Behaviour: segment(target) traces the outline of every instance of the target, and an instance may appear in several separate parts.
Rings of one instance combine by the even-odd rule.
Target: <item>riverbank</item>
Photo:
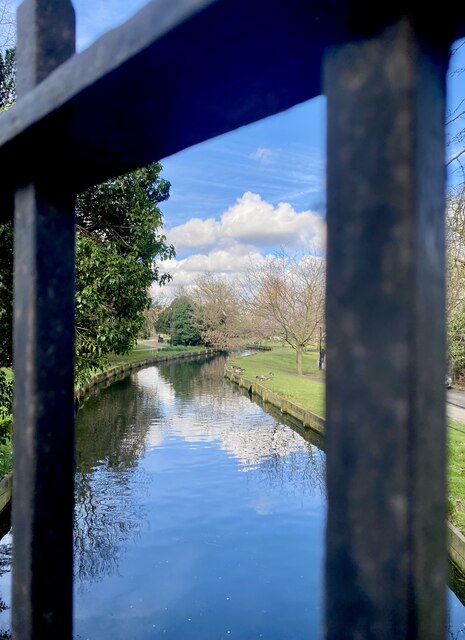
[[[262,352],[230,360],[225,369],[225,374],[230,380],[278,408],[284,413],[301,421],[304,427],[311,428],[324,435],[325,416],[324,405],[325,399],[324,372],[318,370],[317,362],[318,352],[305,353],[304,376],[298,376],[292,369],[292,350],[279,348],[269,352]],[[465,574],[465,479],[463,472],[465,465],[465,426],[448,419],[448,535],[451,558],[461,571]]]
[[[324,371],[318,370],[318,359],[319,355],[317,350],[310,350],[304,353],[302,359],[303,375],[299,376],[296,369],[295,352],[289,348],[279,346],[270,351],[265,351],[232,359],[228,363],[228,367],[232,372],[234,366],[243,370],[239,372],[242,377],[259,384],[285,399],[295,403],[320,416],[324,417],[325,405],[325,398]]]
[[[124,356],[112,356],[108,367],[101,371],[96,373],[84,384],[75,390],[75,404],[77,410],[87,398],[101,386],[107,386],[116,380],[125,376],[132,371],[159,362],[213,354],[216,350],[196,347],[167,347],[159,349],[138,349]],[[11,438],[5,443],[0,445],[0,514],[11,501],[12,479],[12,445]]]
[[[75,401],[77,409],[96,387],[103,385],[107,385],[135,370],[160,362],[213,354],[217,352],[213,349],[209,349],[204,347],[167,347],[159,349],[137,349],[123,356],[114,356],[110,358],[110,366],[92,376],[88,381],[76,390],[75,395]]]

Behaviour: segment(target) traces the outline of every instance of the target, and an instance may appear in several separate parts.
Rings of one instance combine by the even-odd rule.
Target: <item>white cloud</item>
[[[321,217],[309,210],[298,212],[288,203],[282,202],[275,207],[261,198],[257,193],[245,192],[243,196],[217,220],[213,218],[206,219],[192,218],[185,223],[177,226],[167,232],[168,239],[178,250],[197,247],[206,247],[232,240],[250,244],[258,244],[264,246],[282,245],[291,246],[311,246],[319,248],[323,246],[325,235],[325,223]]]
[[[233,242],[228,246],[214,249],[206,253],[198,253],[183,259],[172,259],[161,264],[163,271],[170,272],[174,280],[161,289],[171,295],[177,287],[187,287],[200,275],[207,271],[217,275],[232,278],[244,270],[251,260],[256,266],[264,262],[265,258],[257,248],[246,244]],[[151,291],[155,298],[161,292],[158,286]]]
[[[270,163],[273,155],[273,152],[268,148],[259,147],[252,153],[251,153],[249,157],[263,164],[267,164]]]

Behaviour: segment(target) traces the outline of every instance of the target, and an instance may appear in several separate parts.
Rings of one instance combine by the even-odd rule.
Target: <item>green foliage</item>
[[[11,429],[13,405],[13,383],[11,373],[0,369],[0,478],[11,470],[12,455],[11,434]]]
[[[0,440],[0,479],[7,474],[12,470],[12,466],[13,452],[12,448],[11,427],[9,423],[7,426],[3,425],[0,419],[0,427],[2,434],[5,434],[1,442]]]
[[[4,419],[12,414],[13,406],[13,384],[12,380],[8,379],[4,370],[0,370],[0,419]]]
[[[10,222],[0,224],[0,367],[12,366],[12,320],[13,298],[13,224]]]
[[[80,195],[77,202],[77,216],[78,232],[76,254],[76,377],[79,382],[83,380],[95,369],[107,365],[109,353],[124,354],[131,350],[144,324],[143,312],[150,308],[151,300],[148,294],[149,288],[155,281],[162,285],[171,278],[168,274],[160,274],[156,259],[165,260],[175,256],[174,247],[166,243],[166,237],[160,233],[163,221],[158,204],[169,196],[169,182],[160,178],[161,164],[155,163],[147,167],[89,189]]]
[[[201,344],[201,337],[194,314],[193,305],[187,297],[182,296],[174,300],[169,307],[160,313],[156,326],[156,329],[161,332],[171,334],[173,345],[189,345],[193,346]]]
[[[16,55],[15,48],[10,48],[5,50],[4,54],[0,53],[0,112],[7,109],[14,104],[16,97],[15,66],[15,61]]]

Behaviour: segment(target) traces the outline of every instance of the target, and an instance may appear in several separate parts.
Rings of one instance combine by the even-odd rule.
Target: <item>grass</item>
[[[110,366],[116,366],[139,361],[144,360],[150,357],[157,357],[166,355],[172,353],[189,352],[203,350],[203,347],[169,346],[165,346],[158,349],[155,349],[151,347],[144,348],[144,345],[138,345],[135,349],[128,354],[124,355],[117,355],[109,357]]]
[[[454,524],[465,534],[465,425],[452,420],[448,420],[449,427],[448,432],[448,491],[449,495],[448,506],[448,518]]]
[[[256,376],[267,376],[272,373],[272,379],[259,382],[279,395],[293,401],[320,416],[324,416],[325,389],[324,380],[324,373],[318,369],[318,350],[312,350],[303,354],[303,375],[299,376],[296,370],[295,353],[290,347],[278,347],[270,351],[260,352],[249,356],[232,359],[229,362],[245,369],[243,373],[244,377],[254,381]]]

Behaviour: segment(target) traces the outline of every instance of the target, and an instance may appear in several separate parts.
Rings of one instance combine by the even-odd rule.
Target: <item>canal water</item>
[[[90,397],[78,414],[75,531],[75,640],[144,640],[161,638],[168,640],[259,640],[308,640],[322,636],[323,545],[326,503],[324,482],[325,455],[307,430],[304,437],[258,406],[223,377],[224,358],[200,359],[168,362],[139,371]],[[9,637],[11,532],[0,543],[0,628],[6,632],[0,639]],[[464,637],[465,612],[459,600],[451,593],[450,639]]]

